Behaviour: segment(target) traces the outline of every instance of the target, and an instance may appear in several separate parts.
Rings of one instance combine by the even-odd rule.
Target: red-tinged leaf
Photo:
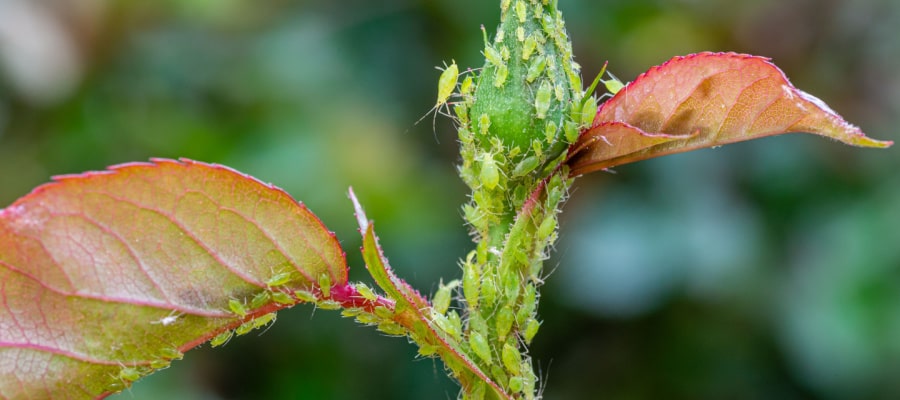
[[[396,299],[394,311],[394,320],[408,331],[411,338],[420,345],[436,346],[439,354],[463,387],[467,388],[480,382],[485,382],[493,389],[498,399],[512,399],[498,384],[489,378],[466,354],[455,340],[441,331],[432,320],[430,313],[431,307],[428,301],[405,281],[396,276],[383,253],[374,230],[374,226],[367,218],[351,187],[349,194],[354,206],[363,239],[362,254],[368,270],[375,281],[389,297]]]
[[[175,359],[183,352],[227,330],[252,326],[254,319],[295,303],[294,289],[320,293],[317,282],[325,275],[338,288],[348,282],[344,254],[335,238],[312,213],[281,190],[222,166],[187,161],[156,160],[152,163],[120,165],[106,171],[59,177],[0,211],[0,398],[39,398],[72,399],[102,398]],[[268,301],[250,307],[253,296],[277,291],[290,296],[291,301]]]
[[[675,58],[642,74],[599,108],[591,128],[585,131],[573,146],[568,160],[572,176],[658,156],[790,132],[806,132],[829,137],[851,145],[865,147],[889,147],[893,142],[874,140],[866,137],[860,129],[846,122],[819,99],[792,86],[783,73],[766,58],[732,53],[700,53]],[[611,148],[622,145],[622,149]]]

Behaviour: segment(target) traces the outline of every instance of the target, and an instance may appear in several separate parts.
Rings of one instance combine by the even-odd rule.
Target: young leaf
[[[349,191],[349,196],[354,206],[363,241],[362,252],[367,268],[375,281],[389,297],[396,300],[394,321],[405,328],[422,348],[427,348],[429,354],[435,351],[442,357],[444,361],[464,387],[474,386],[484,382],[493,389],[498,399],[512,399],[496,382],[492,381],[460,348],[456,341],[438,332],[432,322],[434,316],[426,312],[432,309],[425,298],[394,273],[382,251],[374,231],[374,226],[368,219],[352,188]]]
[[[860,129],[846,122],[819,99],[792,86],[783,73],[766,58],[732,53],[710,53],[706,52],[675,58],[642,74],[600,107],[589,130],[585,130],[571,148],[568,163],[574,176],[627,163],[669,154],[791,132],[806,132],[829,137],[853,146],[885,148],[893,143],[867,138]]]
[[[248,306],[255,295],[268,289],[267,282],[280,273],[291,270],[293,279],[282,284],[285,289],[317,290],[316,277],[325,273],[335,285],[346,285],[347,271],[343,252],[335,238],[310,211],[283,191],[225,167],[190,161],[157,160],[111,167],[109,171],[59,177],[0,211],[0,398],[101,398],[126,386],[189,349],[215,337],[215,345],[224,344],[229,330],[248,324],[255,329],[275,316],[268,314],[288,305],[270,302],[255,309]]]

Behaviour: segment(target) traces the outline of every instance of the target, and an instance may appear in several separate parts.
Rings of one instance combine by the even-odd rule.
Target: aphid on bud
[[[527,8],[526,3],[520,0],[517,0],[515,6],[517,17],[520,23],[525,23],[527,18]]]
[[[516,37],[519,42],[524,42],[525,40],[525,31],[523,27],[519,25],[516,30]],[[528,59],[523,56],[523,59]]]
[[[524,176],[531,172],[539,165],[540,161],[538,157],[534,155],[523,158],[515,167],[512,172],[512,177],[519,177]]]
[[[538,41],[533,33],[527,37],[524,42],[522,50],[522,60],[526,61],[530,58],[533,53],[537,48]]]
[[[550,108],[553,94],[553,89],[548,81],[544,79],[539,87],[535,96],[534,105],[535,105],[536,113],[535,117],[539,119],[545,119]]]
[[[494,86],[498,88],[502,87],[506,81],[509,71],[507,65],[500,65],[497,69],[494,79]]]
[[[490,117],[486,114],[482,114],[479,118],[478,124],[480,133],[484,136],[488,136],[489,132],[489,129],[491,125]]]
[[[490,154],[484,153],[481,162],[481,171],[479,177],[482,184],[489,190],[493,190],[498,186],[500,179],[500,172],[496,162]]]
[[[541,75],[545,69],[547,65],[547,59],[543,56],[537,56],[534,61],[530,64],[526,73],[526,82],[531,83]]]
[[[500,52],[491,46],[486,46],[484,51],[484,55],[487,60],[496,67],[504,66],[503,58]]]
[[[210,344],[212,348],[218,347],[225,344],[232,338],[233,334],[234,333],[230,330],[221,333],[216,336],[210,340]]]

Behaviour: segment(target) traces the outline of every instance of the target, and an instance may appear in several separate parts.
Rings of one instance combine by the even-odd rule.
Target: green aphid
[[[334,310],[341,309],[343,305],[339,302],[332,300],[322,300],[317,303],[317,307],[322,309],[329,310]]]
[[[476,331],[472,331],[469,337],[469,344],[476,356],[480,358],[488,364],[492,364],[492,359],[491,350],[486,338],[480,333]]]
[[[233,334],[232,330],[228,330],[221,333],[214,337],[210,340],[210,344],[213,348],[221,346],[228,342],[232,338]]]
[[[247,311],[246,307],[243,302],[236,299],[230,299],[228,304],[231,311],[241,317],[247,316]]]
[[[535,96],[534,104],[536,112],[535,117],[539,119],[545,119],[552,103],[553,89],[548,81],[544,79],[539,87]]]
[[[512,375],[517,377],[520,373],[520,367],[522,362],[521,355],[519,351],[515,346],[505,343],[502,350],[501,354],[503,363],[507,370]]]
[[[566,121],[564,124],[564,132],[567,143],[575,143],[580,135],[579,125],[572,121]]]
[[[520,290],[520,285],[521,283],[518,277],[516,272],[512,271],[507,271],[503,276],[503,286],[504,294],[510,302],[514,302],[518,297]]]
[[[526,73],[526,82],[530,83],[534,82],[544,71],[547,65],[547,59],[543,56],[537,56],[535,60],[531,62]]]
[[[125,367],[123,366],[119,372],[118,376],[120,380],[128,384],[132,382],[136,381],[141,378],[142,375],[138,369],[131,367]]]
[[[379,323],[377,327],[378,330],[386,334],[396,336],[402,336],[406,334],[407,330],[400,325],[390,321],[384,321]]]
[[[382,306],[376,306],[373,311],[375,315],[383,319],[393,319],[394,315],[394,311],[386,307]]]
[[[522,60],[525,61],[529,60],[529,59],[536,49],[538,42],[533,34],[527,37],[524,42],[522,52]]]
[[[434,107],[436,109],[445,104],[446,104],[456,87],[458,81],[459,73],[458,67],[454,60],[452,61],[450,66],[444,69],[439,78],[438,85],[438,93],[436,103]]]
[[[294,294],[296,298],[303,302],[310,303],[314,303],[318,300],[314,293],[309,291],[303,290],[295,290]]]
[[[373,302],[377,301],[378,296],[373,289],[364,284],[360,283],[356,285],[356,289],[363,298],[368,301]]]
[[[522,298],[520,309],[516,313],[516,322],[522,326],[523,326],[527,319],[531,316],[537,306],[536,290],[533,284],[527,284],[524,294]]]
[[[432,312],[431,319],[436,327],[441,331],[448,335],[448,336],[457,340],[460,334],[459,329],[450,322],[447,317],[441,314],[435,313],[437,312]]]
[[[158,359],[156,360],[152,360],[150,363],[150,367],[155,370],[160,370],[168,368],[171,364],[171,360],[162,359]]]
[[[441,282],[438,290],[434,296],[432,303],[435,311],[441,314],[446,313],[449,308],[450,303],[452,299],[452,291],[459,285],[460,281],[458,280],[454,280],[445,285]]]
[[[610,75],[611,79],[607,80],[602,80],[602,82],[608,91],[613,95],[617,94],[621,90],[626,86],[624,84],[610,72],[606,72]]]
[[[480,279],[478,267],[469,260],[467,260],[464,264],[463,290],[465,299],[469,309],[473,310],[477,308],[480,294]]]
[[[469,316],[468,322],[469,330],[472,332],[477,332],[486,338],[489,332],[488,326],[485,320],[480,315],[476,313]]]
[[[275,302],[279,304],[290,305],[296,303],[295,299],[286,293],[280,291],[276,291],[271,293],[271,299]]]
[[[490,117],[486,114],[481,114],[478,121],[480,134],[484,136],[488,136],[491,123]]]
[[[488,61],[496,67],[505,66],[501,53],[492,46],[486,46],[484,51],[484,55]]]
[[[234,332],[237,336],[241,336],[246,334],[253,330],[255,326],[253,321],[247,321],[235,329]]]
[[[259,317],[253,320],[253,327],[254,329],[262,327],[271,323],[276,320],[276,313],[272,312],[274,313],[269,313]]]
[[[527,18],[527,5],[521,0],[517,0],[515,5],[515,9],[517,17],[520,23],[525,23]]]
[[[461,319],[459,315],[455,310],[451,310],[451,311],[447,313],[447,320],[450,325],[451,331],[450,329],[451,336],[458,340],[461,334],[462,330],[462,324]]]
[[[508,67],[505,64],[498,67],[494,79],[494,86],[498,88],[502,87],[505,83],[509,73]]]
[[[492,190],[498,186],[500,179],[500,172],[496,162],[490,154],[485,153],[482,158],[481,163],[480,181],[487,189]]]
[[[330,298],[331,296],[330,290],[332,285],[331,277],[327,273],[323,273],[319,275],[318,282],[319,288],[321,291],[323,298]]]
[[[340,312],[342,317],[351,318],[356,317],[362,313],[364,312],[364,310],[360,308],[346,308]]]
[[[255,310],[267,304],[270,300],[270,295],[268,291],[262,291],[254,296],[251,300],[250,304],[250,308]]]
[[[482,299],[484,306],[488,307],[494,305],[496,301],[498,288],[491,278],[486,276],[482,279],[481,284],[481,289]]]
[[[506,336],[510,333],[515,317],[512,309],[508,306],[504,306],[498,310],[495,319],[495,328],[497,332],[498,337],[501,341],[505,340]]]
[[[533,318],[531,318],[526,321],[524,331],[523,338],[526,344],[530,344],[534,337],[537,333],[540,327],[540,322]]]
[[[540,159],[535,155],[531,155],[522,159],[514,168],[512,172],[512,177],[521,177],[526,175],[533,171],[540,163]]]
[[[508,382],[508,377],[502,366],[496,364],[492,364],[490,368],[491,374],[495,381],[500,382]]]
[[[419,347],[418,354],[424,357],[430,357],[435,355],[441,347],[437,345],[434,345],[426,344]]]
[[[509,388],[511,392],[517,393],[522,391],[524,387],[523,379],[518,376],[514,376],[510,378],[508,385]]]
[[[167,348],[169,347],[160,349],[160,357],[170,360],[180,360],[184,358],[184,353],[179,350],[175,348]]]
[[[360,323],[368,325],[378,324],[382,319],[377,316],[373,314],[367,313],[361,313],[356,316],[356,320]]]
[[[282,286],[286,284],[291,281],[292,275],[290,272],[283,272],[275,275],[266,281],[266,285],[269,287],[275,287]]]
[[[581,112],[581,117],[580,119],[581,125],[587,127],[592,125],[594,119],[598,109],[597,99],[593,96],[588,96],[585,100]]]

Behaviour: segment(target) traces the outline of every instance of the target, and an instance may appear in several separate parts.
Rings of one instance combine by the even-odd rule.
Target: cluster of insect
[[[316,304],[317,308],[330,309],[341,309],[341,304],[331,299],[330,289],[332,285],[330,276],[326,273],[320,274],[317,280],[319,294],[309,290],[301,289],[291,291],[285,286],[294,280],[294,274],[290,272],[281,272],[275,274],[265,282],[265,290],[261,291],[252,297],[248,302],[232,298],[228,303],[229,311],[239,318],[245,319],[251,310],[257,310],[271,303],[276,303],[283,306],[291,306],[300,302]],[[244,335],[254,330],[268,326],[276,320],[276,312],[271,312],[247,320],[233,330],[227,330],[213,337],[209,342],[212,347],[218,347],[224,345],[234,336]]]
[[[155,371],[165,369],[169,367],[172,361],[182,359],[184,355],[180,350],[170,347],[163,347],[157,353],[155,358],[148,364],[138,364],[126,365],[120,364],[118,371],[113,377],[114,381],[109,388],[114,391],[119,391],[129,387],[136,381],[145,376]]]

